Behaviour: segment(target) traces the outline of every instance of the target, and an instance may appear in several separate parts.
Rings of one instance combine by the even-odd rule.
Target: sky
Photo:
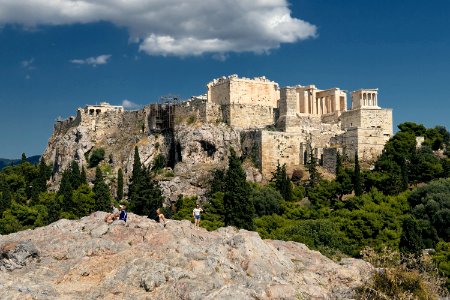
[[[177,95],[183,99],[206,93],[206,84],[214,78],[235,74],[241,77],[254,77],[265,76],[283,86],[315,84],[319,89],[338,88],[349,91],[365,88],[379,88],[378,102],[381,107],[393,109],[394,129],[403,122],[410,121],[430,127],[441,125],[450,130],[450,84],[450,1],[444,0],[198,0],[0,0],[0,158],[19,158],[23,152],[28,156],[42,154],[52,133],[55,120],[75,115],[77,108],[105,101],[132,110],[157,101],[163,95]]]

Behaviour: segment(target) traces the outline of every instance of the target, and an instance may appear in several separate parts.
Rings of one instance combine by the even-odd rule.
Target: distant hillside
[[[21,159],[10,159],[0,158],[0,169],[2,169],[6,166],[15,165],[20,163],[21,161]],[[41,156],[40,155],[36,155],[27,158],[27,161],[33,164],[38,164]]]

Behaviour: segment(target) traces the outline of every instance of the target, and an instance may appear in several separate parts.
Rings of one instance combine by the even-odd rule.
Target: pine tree
[[[96,170],[93,191],[95,194],[95,209],[99,211],[108,211],[110,207],[111,202],[111,198],[110,191],[108,187],[105,183],[103,177],[103,176],[101,169],[97,165]]]
[[[117,200],[121,200],[123,197],[123,172],[121,168],[118,171],[117,188]]]
[[[46,192],[47,190],[47,181],[50,177],[51,176],[51,172],[50,168],[46,165],[44,158],[41,158],[38,168],[38,173],[37,177],[33,180],[32,187],[32,203],[35,204],[39,201],[38,200],[39,193]]]
[[[354,187],[355,195],[357,196],[361,196],[362,194],[362,184],[360,167],[359,163],[358,154],[356,150],[355,153],[355,159],[354,178]]]
[[[240,160],[233,149],[231,149],[230,153],[228,169],[226,172],[225,180],[224,209],[225,217],[224,215],[225,226],[235,226],[239,228],[243,228],[249,230],[254,230],[253,218],[255,213],[253,204],[250,199],[250,188],[246,180],[246,176],[244,171],[242,168]]]

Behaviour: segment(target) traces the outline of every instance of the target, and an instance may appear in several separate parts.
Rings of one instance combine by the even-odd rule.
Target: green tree
[[[276,171],[272,173],[272,177],[271,182],[272,180],[275,184],[276,189],[286,201],[291,201],[292,199],[292,185],[291,181],[288,176],[286,170],[286,164],[283,164],[281,167],[278,160]]]
[[[309,186],[312,187],[316,186],[321,180],[321,177],[317,169],[317,160],[311,148],[310,150],[309,160],[307,163],[307,169],[309,173]]]
[[[250,200],[253,204],[255,211],[256,216],[260,217],[266,215],[279,214],[281,211],[281,204],[283,200],[282,195],[278,191],[271,188],[267,186],[261,186],[257,184],[252,184],[251,187]]]
[[[21,158],[21,164],[26,163],[27,162],[27,158],[25,154],[26,153],[22,153]]]
[[[61,204],[60,209],[64,209],[64,211],[69,212],[74,212],[76,211],[76,207],[74,203],[73,204],[72,194],[73,190],[71,178],[71,172],[70,168],[63,171],[61,180],[58,192],[58,197],[61,197]],[[59,210],[57,213],[58,217],[60,213],[60,211]]]
[[[338,199],[342,201],[342,197],[347,194],[351,194],[353,190],[352,175],[353,175],[351,171],[351,170],[344,168],[342,164],[342,156],[341,156],[339,151],[337,151],[336,156],[336,180],[337,186],[336,188]]]
[[[110,191],[108,187],[104,181],[103,176],[101,169],[97,165],[96,170],[93,191],[95,195],[95,209],[98,211],[109,211],[111,202],[112,201]]]
[[[87,179],[86,171],[83,165],[81,170],[80,177],[80,183],[83,184],[88,184]]]
[[[411,253],[419,256],[421,251],[424,247],[421,236],[421,231],[417,221],[414,218],[410,217],[405,219],[403,223],[402,229],[402,233],[399,246],[400,251],[404,253]]]
[[[91,154],[89,160],[89,166],[90,168],[95,167],[102,161],[104,160],[105,156],[105,150],[102,148],[97,148],[99,149],[94,149]]]
[[[356,150],[355,152],[355,159],[354,178],[354,187],[355,195],[358,196],[362,195],[362,191],[361,172],[359,162],[358,154]]]
[[[141,190],[144,174],[138,150],[138,149],[137,145],[134,150],[134,159],[132,175],[130,179],[130,182],[128,192],[128,197],[130,200],[132,205],[135,197],[134,195],[139,193],[139,190]]]
[[[117,188],[117,200],[119,200],[123,199],[123,172],[121,168],[118,171]]]
[[[88,215],[93,212],[96,207],[96,195],[92,190],[87,184],[81,184],[77,189],[73,191],[73,200],[77,207],[78,208],[76,212],[77,217],[82,217]]]
[[[235,151],[231,147],[230,152],[228,168],[226,172],[225,179],[224,210],[224,220],[225,226],[235,226],[239,228],[243,228],[249,230],[253,230],[254,226],[253,222],[254,212],[254,207],[250,199],[250,188],[246,180],[246,176],[244,171],[242,168],[240,160],[237,156]]]
[[[38,173],[37,177],[33,180],[32,185],[32,200],[33,204],[37,204],[38,200],[39,193],[46,192],[47,190],[47,180],[50,179],[51,174],[51,170],[49,166],[46,165],[44,158],[41,158],[38,168]]]
[[[131,182],[129,186],[129,197],[131,209],[134,213],[147,216],[152,219],[156,219],[156,209],[161,207],[163,200],[162,193],[158,183],[154,181],[148,169],[143,168],[140,159],[138,149],[139,148],[135,147],[134,160]]]

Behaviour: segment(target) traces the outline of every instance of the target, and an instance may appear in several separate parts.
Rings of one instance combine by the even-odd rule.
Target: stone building
[[[243,139],[244,153],[250,149],[259,149],[257,154],[259,166],[264,176],[268,178],[278,163],[285,163],[290,171],[307,163],[308,151],[312,152],[330,171],[334,171],[334,165],[330,164],[333,160],[326,156],[335,155],[336,151],[323,151],[327,149],[336,149],[345,155],[350,159],[354,158],[355,152],[363,161],[374,161],[381,153],[385,144],[392,135],[392,110],[378,107],[378,89],[362,89],[351,93],[351,109],[347,110],[347,92],[338,88],[334,88],[322,90],[313,85],[288,87],[279,88],[279,84],[264,77],[258,77],[253,79],[241,78],[235,75],[214,80],[208,84],[207,103],[218,105],[225,123],[244,130]],[[255,135],[253,131],[247,135],[245,130],[261,130],[260,134]],[[253,141],[244,141],[248,138]],[[248,147],[252,142],[254,146]]]

